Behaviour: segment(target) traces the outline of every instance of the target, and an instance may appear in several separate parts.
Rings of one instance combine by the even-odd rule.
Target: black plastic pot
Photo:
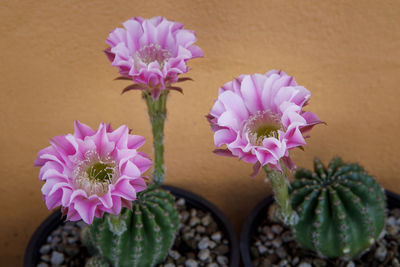
[[[229,257],[230,267],[238,267],[240,260],[239,243],[236,234],[232,225],[221,211],[211,203],[203,198],[191,192],[171,186],[163,186],[164,189],[171,191],[172,194],[179,198],[184,198],[189,206],[206,211],[211,213],[219,226],[224,232],[229,241],[230,247]],[[30,240],[26,249],[24,259],[24,267],[35,267],[40,258],[39,248],[45,243],[47,238],[53,230],[57,228],[64,220],[61,215],[61,210],[57,210],[48,217],[45,220],[36,230]]]
[[[250,250],[252,243],[252,238],[255,234],[258,226],[262,223],[268,213],[269,207],[274,201],[272,194],[257,204],[257,205],[251,212],[247,218],[241,232],[240,239],[240,251],[243,264],[246,267],[254,267],[251,257]],[[400,208],[400,195],[390,191],[386,190],[385,192],[387,199],[387,206],[389,209],[395,207]]]

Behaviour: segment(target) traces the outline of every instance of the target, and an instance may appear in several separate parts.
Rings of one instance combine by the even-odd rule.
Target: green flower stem
[[[284,166],[282,172],[275,170],[271,170],[266,164],[263,168],[267,176],[267,177],[271,184],[274,192],[276,202],[278,207],[277,214],[279,218],[285,225],[292,226],[297,224],[299,218],[296,212],[292,208],[290,200],[289,191],[288,185],[289,183],[285,174],[285,170]]]
[[[150,120],[152,127],[153,138],[154,158],[153,174],[152,175],[154,183],[158,185],[162,184],[165,178],[164,155],[164,125],[166,118],[167,114],[166,107],[166,103],[168,94],[168,90],[163,90],[161,94],[158,99],[154,100],[153,99],[149,91],[143,91],[143,97],[146,102],[148,108],[148,112]]]

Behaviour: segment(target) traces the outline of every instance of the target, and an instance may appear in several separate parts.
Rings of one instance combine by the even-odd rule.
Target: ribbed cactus
[[[383,231],[385,223],[385,196],[383,190],[375,180],[362,167],[355,163],[349,164],[344,163],[340,158],[335,157],[326,169],[319,159],[314,160],[314,172],[300,168],[296,173],[291,190],[291,201],[293,209],[297,211],[300,219],[295,227],[296,239],[303,247],[316,251],[321,256],[329,258],[341,258],[348,259],[356,257],[371,246]]]
[[[84,240],[84,244],[92,244],[100,255],[109,261],[111,266],[118,267],[130,266],[131,267],[146,267],[153,266],[161,262],[166,256],[174,241],[179,222],[178,212],[175,207],[174,197],[168,192],[155,185],[150,185],[147,190],[138,194],[137,200],[133,202],[133,210],[123,209],[119,215],[115,215],[105,214],[104,219],[96,219],[89,228],[89,232],[81,236],[87,238],[91,240]]]

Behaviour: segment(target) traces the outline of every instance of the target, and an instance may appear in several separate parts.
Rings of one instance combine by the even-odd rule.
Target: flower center
[[[143,47],[139,50],[137,51],[134,58],[139,60],[147,65],[151,63],[152,62],[157,61],[162,69],[164,65],[171,56],[171,53],[166,49],[160,48],[162,47],[158,44],[150,44],[148,45]]]
[[[114,169],[111,164],[101,163],[103,162],[97,162],[91,166],[86,170],[89,179],[99,182],[111,181],[112,177],[114,173]]]
[[[115,163],[112,159],[108,157],[104,158],[100,158],[97,152],[90,151],[85,154],[85,160],[79,162],[77,166],[74,171],[75,184],[78,188],[82,189],[89,195],[102,195],[106,193],[110,184],[113,184],[118,176],[118,170]]]
[[[269,110],[265,110],[263,111],[259,111],[253,115],[245,122],[244,129],[245,134],[247,134],[251,143],[254,145],[261,145],[264,139],[270,137],[279,138],[279,134],[278,131],[283,129],[279,115],[274,113]]]

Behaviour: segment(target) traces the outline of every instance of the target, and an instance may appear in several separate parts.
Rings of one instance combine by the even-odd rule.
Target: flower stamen
[[[259,111],[255,114],[250,117],[245,123],[243,128],[244,132],[248,137],[250,142],[254,145],[261,145],[263,140],[266,138],[272,137],[278,139],[279,137],[279,130],[284,130],[280,120],[280,116],[274,113],[269,110],[265,110],[263,111]]]
[[[172,55],[171,54],[169,50],[165,49],[164,49],[158,44],[149,44],[149,45],[142,47],[140,50],[136,51],[135,58],[134,56],[135,62],[139,62],[140,61],[147,65],[148,65],[156,60],[159,64],[162,69],[164,65]]]
[[[114,183],[118,173],[115,162],[108,157],[100,158],[97,152],[90,151],[85,154],[85,160],[81,161],[74,170],[75,184],[78,188],[82,189],[89,195],[104,195],[108,190],[108,186]]]

